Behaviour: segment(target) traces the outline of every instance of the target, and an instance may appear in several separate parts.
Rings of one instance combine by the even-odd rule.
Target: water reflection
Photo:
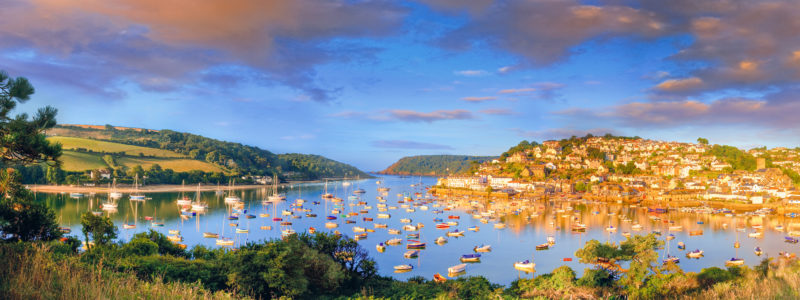
[[[493,282],[506,284],[519,277],[527,277],[548,272],[562,265],[570,266],[579,273],[591,266],[579,263],[573,253],[587,241],[593,239],[617,243],[631,235],[661,232],[661,239],[671,239],[660,252],[662,260],[672,255],[680,259],[679,266],[686,271],[696,271],[709,266],[722,266],[732,257],[743,258],[746,265],[756,265],[762,257],[777,256],[781,251],[795,252],[797,244],[783,242],[786,232],[800,228],[799,220],[782,216],[749,216],[685,213],[673,210],[665,214],[654,214],[642,207],[550,199],[531,202],[494,202],[488,199],[469,199],[425,200],[423,185],[435,184],[435,178],[384,176],[378,186],[374,180],[360,180],[346,186],[339,182],[328,183],[327,192],[343,200],[327,197],[323,183],[297,185],[281,191],[288,199],[274,205],[265,201],[273,192],[268,188],[234,191],[223,193],[210,192],[162,193],[145,194],[148,200],[132,202],[127,195],[116,201],[111,201],[106,193],[71,198],[68,194],[36,194],[37,198],[55,209],[61,225],[80,233],[80,215],[87,210],[109,216],[120,229],[120,239],[128,239],[134,234],[152,229],[165,234],[178,233],[186,246],[202,245],[219,248],[219,240],[234,247],[250,241],[278,238],[290,231],[338,231],[352,237],[359,235],[359,241],[377,261],[380,273],[402,279],[417,276],[432,277],[464,262],[466,275],[484,275]],[[183,199],[206,203],[207,209],[182,213],[177,203]],[[415,242],[426,243],[413,258],[403,256]],[[225,198],[232,195],[242,199],[238,216],[235,207],[226,203]],[[536,265],[533,271],[514,267],[526,260]],[[685,255],[696,250],[704,252],[691,260]],[[401,268],[402,273],[395,273],[395,266],[412,265],[411,269]],[[116,205],[116,209],[103,209],[108,203]],[[364,189],[364,194],[352,194],[356,189]],[[423,198],[412,202],[402,201],[409,198]],[[479,260],[469,256],[480,252]],[[762,252],[760,257],[754,250],[757,246]],[[305,199],[301,205],[297,198]]]

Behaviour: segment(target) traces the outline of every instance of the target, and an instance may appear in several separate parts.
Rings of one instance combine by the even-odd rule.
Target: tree
[[[12,78],[6,73],[0,70],[0,162],[6,166],[21,166],[37,163],[45,163],[51,166],[60,166],[58,159],[61,154],[61,144],[50,144],[46,139],[44,132],[56,125],[55,117],[58,111],[50,106],[39,109],[32,119],[25,113],[11,117],[10,114],[17,104],[27,102],[35,90],[25,77]],[[51,209],[43,204],[33,202],[33,195],[20,185],[20,176],[13,169],[9,168],[0,173],[0,194],[4,195],[0,201],[0,237],[22,240],[50,240],[61,236],[55,221],[55,216]]]
[[[704,145],[708,145],[709,143],[708,139],[700,137],[697,140],[698,143]]]
[[[116,238],[118,233],[118,229],[108,217],[98,216],[90,212],[85,212],[81,217],[82,231],[89,248],[89,243],[88,243],[90,236],[95,245],[106,245]]]
[[[56,125],[55,117],[58,111],[54,108],[49,106],[39,109],[32,119],[25,113],[20,114],[13,117],[9,115],[16,105],[28,101],[35,90],[25,77],[10,78],[5,71],[0,71],[0,137],[0,146],[3,150],[0,154],[0,160],[7,165],[36,163],[41,162],[51,162],[58,165],[57,159],[61,154],[61,146],[57,144],[50,144],[43,133]]]

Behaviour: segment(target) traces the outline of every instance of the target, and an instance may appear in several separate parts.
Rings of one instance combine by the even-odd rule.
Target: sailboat
[[[276,173],[273,178],[273,188],[272,193],[268,198],[269,201],[275,203],[273,202],[278,202],[282,201],[286,199],[286,196],[278,193],[278,177]]]
[[[142,194],[138,192],[138,172],[135,177],[134,186],[135,191],[130,196],[130,200],[133,201],[142,201],[146,200],[145,196]]]
[[[198,185],[196,195],[196,201],[191,203],[192,212],[193,211],[204,211],[208,208],[208,204],[204,202],[201,202],[200,197],[200,185],[198,182]]]
[[[328,193],[328,180],[326,179],[324,188],[324,192],[321,196],[321,198],[326,199],[330,199],[334,197],[333,194]]]
[[[119,199],[124,195],[120,192],[116,191],[116,178],[114,178],[113,181],[111,188],[111,192],[109,194],[109,198],[114,199]]]
[[[224,202],[227,204],[236,204],[240,202],[241,202],[241,198],[240,198],[234,194],[233,189],[234,184],[235,186],[235,182],[231,179],[228,192],[228,196],[225,197]]]
[[[181,191],[181,197],[177,199],[177,205],[180,206],[188,206],[192,204],[192,200],[185,196],[184,191],[185,184],[185,180],[182,180]]]

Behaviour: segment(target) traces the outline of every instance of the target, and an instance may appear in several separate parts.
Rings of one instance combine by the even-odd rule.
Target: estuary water
[[[378,264],[379,273],[401,279],[417,276],[432,277],[436,272],[446,276],[448,267],[460,264],[460,255],[473,253],[476,246],[491,245],[491,252],[481,252],[480,262],[467,264],[465,275],[481,275],[496,283],[507,284],[518,278],[547,273],[560,266],[567,265],[579,274],[594,266],[580,263],[573,253],[591,239],[618,243],[625,239],[622,233],[641,234],[660,231],[662,241],[671,234],[675,236],[659,252],[663,260],[668,254],[680,258],[679,266],[685,271],[697,271],[710,266],[724,267],[725,261],[733,257],[743,258],[746,265],[757,265],[765,256],[776,257],[781,252],[796,253],[800,244],[784,243],[786,232],[800,227],[800,220],[780,215],[704,214],[674,210],[664,214],[650,214],[646,208],[615,204],[552,200],[524,201],[515,203],[493,202],[487,199],[436,199],[426,194],[424,187],[435,184],[436,178],[419,177],[382,176],[378,178],[353,181],[332,181],[327,183],[327,191],[344,200],[340,203],[322,199],[326,184],[320,183],[297,184],[280,190],[288,199],[273,205],[261,204],[271,191],[269,187],[220,193],[202,192],[199,199],[209,205],[207,210],[194,216],[181,218],[182,211],[175,200],[184,197],[194,200],[197,193],[150,193],[146,201],[131,201],[128,194],[116,201],[117,210],[101,210],[101,204],[109,200],[107,194],[86,195],[72,198],[69,194],[36,194],[37,200],[45,202],[54,209],[61,225],[72,229],[72,234],[81,237],[80,215],[89,210],[109,216],[118,227],[120,239],[127,240],[134,234],[152,229],[168,235],[168,230],[178,230],[189,248],[195,245],[218,247],[213,238],[203,238],[203,232],[217,233],[235,240],[235,247],[247,242],[281,238],[281,229],[289,228],[302,233],[313,227],[318,231],[340,231],[343,235],[355,236],[354,226],[375,230],[358,242],[367,249]],[[404,258],[408,233],[419,233],[417,240],[428,244],[415,259]],[[227,219],[233,212],[223,199],[230,193],[240,197],[247,212],[241,214],[238,220]],[[535,273],[526,273],[513,268],[514,262],[527,259],[536,262]],[[375,246],[392,238],[403,238],[402,245],[388,246],[380,253]],[[688,259],[685,252],[696,249],[704,250],[704,258]],[[410,263],[414,270],[395,274],[393,266]],[[404,224],[424,224],[417,232],[402,231]],[[549,236],[556,242],[547,250],[535,250],[536,246],[547,242]],[[447,229],[437,229],[436,224],[450,221],[459,223]],[[456,230],[464,231],[464,237],[446,237],[446,232]],[[572,227],[579,223],[587,225],[585,232],[572,231]],[[447,238],[448,242],[440,245],[433,241],[440,236]],[[275,217],[291,222],[291,226],[281,226]],[[325,222],[335,222],[338,228],[326,228]],[[402,230],[400,235],[389,234],[388,229]],[[249,233],[235,233],[236,228],[249,229]],[[753,249],[758,246],[764,253],[758,257]],[[134,229],[123,229],[123,224],[136,224]],[[301,207],[295,203],[298,197],[306,201]],[[379,204],[385,204],[386,212],[378,212]],[[397,203],[407,197],[413,198],[413,202]],[[391,214],[390,218],[377,218],[380,213]],[[748,237],[752,232],[761,232],[761,237]],[[363,189],[366,193],[354,195],[354,189]],[[690,231],[703,231],[703,235],[690,235]],[[386,228],[375,228],[375,223],[386,224]],[[685,251],[677,247],[679,242],[685,243]],[[378,187],[389,188],[388,192],[378,192]],[[325,220],[328,215],[335,215],[337,220]],[[163,227],[152,226],[152,222],[163,223]],[[640,230],[633,230],[634,223],[642,226]],[[618,229],[614,232],[607,230],[610,225]],[[403,223],[400,219],[410,219],[412,223]],[[346,217],[348,213],[360,213],[356,216]],[[245,218],[245,214],[256,215],[251,219]],[[263,230],[261,226],[271,226],[271,230]],[[467,230],[476,225],[479,231]],[[281,215],[284,210],[294,215]],[[737,240],[741,247],[733,248]],[[349,201],[348,196],[359,197]],[[380,195],[386,202],[378,201]]]

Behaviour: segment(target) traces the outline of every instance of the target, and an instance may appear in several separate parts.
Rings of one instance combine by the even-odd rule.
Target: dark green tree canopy
[[[55,119],[57,112],[55,108],[49,106],[39,109],[33,119],[24,113],[12,117],[10,114],[17,104],[26,102],[35,91],[33,87],[26,78],[21,77],[13,78],[9,77],[7,73],[0,70],[0,159],[5,164],[25,164],[39,162],[51,162],[58,164],[57,160],[61,153],[61,146],[57,144],[51,145],[45,138],[44,131],[57,125]]]

